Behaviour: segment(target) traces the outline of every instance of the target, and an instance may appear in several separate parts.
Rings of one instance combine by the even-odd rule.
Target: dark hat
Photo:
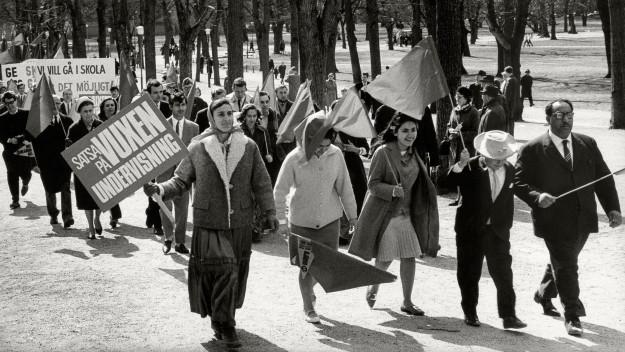
[[[479,70],[477,74],[478,75],[482,76],[486,76],[487,75],[485,71],[483,70]]]
[[[504,71],[507,73],[513,73],[513,68],[510,66],[506,66],[508,67],[505,67]]]
[[[461,95],[466,99],[470,101],[473,95],[470,89],[466,87],[462,86],[460,86],[455,92]]]
[[[527,69],[526,68],[525,73],[529,73],[528,74],[531,72],[529,71],[531,70]]]
[[[183,85],[193,84],[193,82],[191,78],[187,77],[183,80],[182,84],[183,82]]]
[[[492,85],[486,85],[481,92],[481,94],[490,96],[491,97],[497,97],[500,93],[498,88]]]
[[[492,75],[485,75],[480,81],[480,82],[485,83],[494,83],[495,81],[494,76]]]

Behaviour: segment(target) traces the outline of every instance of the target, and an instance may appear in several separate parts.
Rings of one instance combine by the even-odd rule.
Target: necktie
[[[499,183],[498,179],[497,174],[496,172],[491,170],[492,176],[493,176],[492,181],[491,193],[493,202],[494,202],[498,194]]]
[[[569,169],[573,170],[573,164],[570,151],[568,147],[568,140],[563,140],[562,142],[563,144],[564,158],[567,165]]]
[[[178,136],[180,136],[179,129],[180,122],[178,122],[180,121],[176,122],[176,126],[175,131]]]
[[[238,99],[238,106],[240,112],[241,109],[241,99]]]

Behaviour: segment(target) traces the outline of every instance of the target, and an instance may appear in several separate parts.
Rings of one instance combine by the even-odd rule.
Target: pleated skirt
[[[417,235],[412,224],[409,216],[401,215],[391,218],[391,219],[385,231],[381,237],[376,258],[381,261],[391,261],[395,259],[419,257],[422,253],[418,240]]]

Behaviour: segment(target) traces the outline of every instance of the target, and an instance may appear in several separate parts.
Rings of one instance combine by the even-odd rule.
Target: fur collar
[[[248,140],[243,133],[235,133],[231,134],[229,151],[227,157],[227,161],[222,149],[222,143],[220,143],[216,135],[212,135],[201,140],[201,142],[218,169],[219,173],[225,188],[228,204],[228,223],[230,227],[230,215],[232,208],[230,193],[230,181],[233,173],[244,154],[246,145]]]

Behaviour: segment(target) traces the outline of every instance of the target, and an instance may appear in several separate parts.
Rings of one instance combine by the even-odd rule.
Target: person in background
[[[74,173],[74,185],[77,207],[80,210],[84,210],[87,220],[89,228],[88,239],[96,239],[96,233],[101,236],[103,229],[100,220],[101,210],[82,183],[78,177]],[[76,112],[80,115],[80,119],[72,124],[69,129],[67,138],[69,139],[68,144],[74,144],[94,129],[101,125],[101,121],[95,118],[93,101],[86,97],[81,97],[76,103]]]
[[[477,109],[481,109],[483,105],[483,101],[481,96],[481,92],[483,87],[480,81],[486,76],[486,72],[482,70],[479,70],[475,77],[476,81],[469,86],[469,90],[471,91],[472,95],[473,106]]]
[[[426,254],[435,257],[440,248],[439,241],[439,226],[436,190],[429,177],[427,168],[419,156],[415,144],[418,132],[418,126],[416,120],[404,114],[396,113],[388,127],[382,134],[372,158],[368,182],[368,192],[348,252],[368,261],[375,257],[375,267],[387,271],[393,260],[399,259],[403,298],[400,310],[410,315],[425,315],[424,311],[413,303],[412,296],[416,267],[415,258]],[[369,308],[376,304],[379,284],[367,287],[366,298]]]
[[[246,137],[241,130],[233,125],[233,108],[227,98],[211,102],[209,115],[211,127],[193,140],[189,146],[189,156],[182,160],[172,179],[160,184],[149,184],[144,186],[145,195],[160,194],[165,200],[181,195],[193,186],[193,229],[188,279],[189,299],[192,312],[211,317],[211,326],[217,339],[223,340],[228,348],[237,348],[242,346],[235,329],[235,313],[244,303],[249,271],[252,240],[252,224],[254,220],[254,203],[258,204],[265,220],[265,227],[274,230],[278,227],[270,180],[257,145]]]
[[[337,99],[337,85],[335,79],[335,75],[334,73],[330,73],[329,75],[328,73],[328,78],[325,82],[324,92],[325,94],[325,105],[326,107],[330,107],[333,102]]]
[[[210,127],[209,118],[208,119],[209,108],[204,108],[206,109],[199,110],[195,118],[195,122],[198,124],[200,133],[204,132],[208,128]],[[227,94],[224,88],[219,87],[212,89],[211,94],[212,102],[226,97]]]
[[[523,104],[525,98],[528,98],[530,105],[530,107],[534,106],[532,94],[532,90],[533,80],[532,76],[530,75],[530,71],[528,68],[525,72],[525,75],[521,77],[520,81],[521,89],[521,104]]]
[[[278,120],[276,113],[270,106],[270,98],[268,93],[260,90],[259,95],[260,108],[259,123],[267,131],[269,146],[269,150],[272,154],[272,160],[276,160],[266,164],[272,182],[272,186],[275,185],[282,161],[277,153],[277,142]]]
[[[288,86],[289,90],[288,91],[288,99],[292,101],[295,101],[300,84],[301,84],[300,79],[300,75],[298,74],[297,67],[293,66],[292,68],[291,66],[289,73],[285,79],[284,81]]]
[[[110,90],[109,90],[112,97],[116,101],[117,105],[118,106],[119,106],[120,98],[119,89],[117,86],[113,85],[114,86],[111,86]]]
[[[73,95],[71,89],[67,88],[62,93],[63,97],[63,101],[59,109],[59,112],[62,117],[67,117],[71,118],[72,112],[74,109],[74,102],[72,97]]]
[[[494,85],[486,85],[481,92],[484,103],[480,113],[480,121],[478,127],[478,133],[486,132],[492,130],[499,130],[507,132],[508,126],[506,115],[503,108],[499,102],[498,98],[500,94],[499,90]]]
[[[12,197],[12,201],[10,204],[10,209],[15,209],[20,208],[19,199],[20,195],[25,196],[29,189],[29,183],[32,177],[31,168],[31,158],[14,154],[19,150],[26,145],[26,127],[29,111],[17,108],[17,96],[13,92],[9,91],[2,96],[2,101],[7,109],[0,117],[0,142],[3,146],[3,150],[2,155],[6,166],[8,187]],[[19,180],[22,179],[22,189],[19,188]]]
[[[501,88],[501,91],[507,103],[508,107],[508,112],[506,113],[507,123],[508,125],[507,132],[514,136],[514,122],[518,112],[519,108],[520,94],[519,83],[518,79],[514,76],[513,72],[513,68],[511,66],[507,66],[502,73],[502,75],[504,78],[504,83]]]
[[[458,161],[441,180],[441,184],[449,187],[458,186],[463,196],[462,203],[457,211],[455,225],[458,264],[457,269],[457,278],[462,298],[461,305],[465,316],[464,320],[465,324],[477,327],[481,325],[477,313],[480,280],[484,258],[486,258],[489,273],[497,289],[497,304],[499,316],[503,321],[503,329],[520,329],[528,326],[516,316],[515,306],[516,298],[513,286],[512,259],[510,252],[510,230],[513,224],[514,210],[514,193],[512,188],[514,177],[514,166],[506,160],[516,152],[516,141],[511,135],[502,131],[492,130],[478,135],[475,139],[474,147],[479,152],[479,156],[471,157],[468,149],[463,149]]]
[[[189,119],[194,122],[197,116],[197,112],[208,107],[208,104],[201,98],[196,94],[193,99],[193,102],[189,102],[189,107],[188,107],[191,111]],[[188,77],[183,80],[182,86],[184,94],[187,99],[190,95],[190,91],[193,87],[193,81]]]
[[[17,102],[18,108],[24,108],[25,103],[26,101],[27,95],[25,92],[25,84],[20,82],[17,86],[18,87],[17,98]]]
[[[288,154],[281,168],[274,191],[278,219],[280,223],[280,234],[287,235],[293,233],[313,240],[338,251],[340,220],[344,209],[352,227],[356,224],[357,218],[356,204],[348,172],[340,149],[332,144],[336,136],[336,132],[330,129],[316,148],[310,160],[307,159],[304,147],[309,143],[322,127],[326,116],[313,114],[306,119],[302,138],[306,141],[298,143],[298,148]],[[315,309],[315,300],[314,287],[317,282],[311,274],[304,276],[298,272],[298,281],[303,302],[304,321],[311,323],[320,323],[320,319]],[[298,237],[289,236],[289,258],[296,257],[298,252]],[[286,215],[286,208],[288,208],[288,225]],[[291,196],[287,203],[287,195]]]
[[[284,81],[286,73],[286,66],[283,61],[281,63],[278,67],[278,69],[280,77],[280,84],[284,84]]]
[[[116,114],[118,110],[118,106],[116,100],[112,97],[108,97],[103,100],[100,104],[99,108],[98,119],[102,122],[104,122],[111,118]],[[112,228],[116,228],[118,226],[119,220],[122,216],[121,208],[118,203],[110,209],[110,221],[109,223]]]
[[[240,112],[243,106],[249,103],[253,103],[253,99],[247,95],[247,82],[242,78],[240,77],[235,79],[232,85],[233,92],[227,95],[226,97],[230,102],[234,108],[236,112]]]

